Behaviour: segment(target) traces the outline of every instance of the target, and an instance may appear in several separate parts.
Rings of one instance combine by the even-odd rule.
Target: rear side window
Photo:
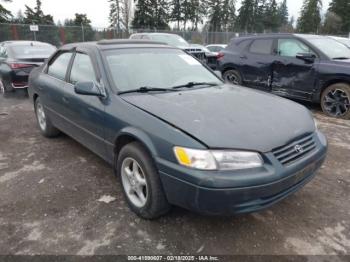
[[[253,41],[253,42],[250,47],[250,53],[261,54],[263,54],[267,55],[272,53],[273,39],[260,39]]]
[[[64,81],[69,63],[72,56],[72,53],[68,52],[60,54],[49,66],[48,69],[48,75]]]
[[[77,53],[74,59],[74,61],[72,67],[70,78],[70,83],[75,84],[79,82],[96,82],[96,78],[92,62],[89,56],[85,54],[79,53]]]

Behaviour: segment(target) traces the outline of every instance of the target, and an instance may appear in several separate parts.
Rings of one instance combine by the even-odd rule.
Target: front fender
[[[147,133],[140,129],[131,126],[127,126],[120,130],[115,137],[114,142],[115,140],[115,145],[117,144],[118,140],[119,139],[123,136],[128,136],[132,137],[142,143],[148,150],[151,154],[153,158],[158,156],[158,153],[156,148],[150,137]]]

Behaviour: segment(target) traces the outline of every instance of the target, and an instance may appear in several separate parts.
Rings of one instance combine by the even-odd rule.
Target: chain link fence
[[[174,33],[179,35],[191,43],[202,44],[204,45],[217,43],[220,44],[224,44],[229,42],[231,38],[239,35],[238,33],[230,32],[183,31],[161,30],[149,30],[141,29],[143,30],[134,29],[129,32],[122,31],[112,28],[95,28],[84,26],[67,26],[45,25],[38,25],[38,31],[30,31],[30,25],[20,24],[0,24],[0,42],[12,40],[29,40],[47,42],[59,47],[64,44],[75,42],[96,41],[103,39],[119,39],[128,38],[132,33],[143,32],[151,32]]]
[[[159,30],[151,29],[147,30],[143,29],[134,29],[127,32],[118,30],[114,28],[102,28],[82,26],[68,26],[46,25],[39,25],[37,33],[30,30],[30,25],[26,24],[8,24],[0,23],[0,42],[11,40],[35,40],[50,43],[58,47],[64,44],[76,42],[95,41],[103,39],[123,39],[128,38],[132,33],[145,32],[152,32],[171,33],[180,35],[189,42],[195,44],[200,44],[204,45],[211,44],[228,44],[232,38],[244,35],[247,35],[245,33],[231,32],[219,32],[197,31],[185,31],[163,30]]]

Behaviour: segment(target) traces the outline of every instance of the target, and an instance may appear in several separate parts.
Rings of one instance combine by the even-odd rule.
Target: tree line
[[[160,30],[189,30],[195,31],[201,29],[206,31],[221,32],[230,31],[251,33],[274,32],[292,32],[309,33],[340,34],[347,35],[350,31],[350,0],[332,0],[326,13],[322,15],[322,0],[304,0],[298,20],[289,16],[287,0],[242,0],[239,9],[236,0],[136,0],[107,0],[111,6],[109,15],[110,25],[113,29],[127,32],[131,29]],[[53,15],[43,13],[41,0],[36,0],[36,7],[25,6],[24,14],[20,11],[15,16],[1,4],[1,2],[9,2],[13,0],[0,0],[0,24],[1,23],[36,24],[45,25],[55,25]],[[91,23],[86,14],[77,13],[74,18],[59,22],[57,26],[83,26],[86,30],[86,38],[94,37]],[[136,3],[134,15],[131,7],[132,3]]]

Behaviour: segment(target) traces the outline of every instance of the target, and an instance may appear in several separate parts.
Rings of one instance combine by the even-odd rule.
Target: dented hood
[[[219,148],[240,149],[267,152],[277,147],[284,145],[297,137],[314,131],[315,127],[310,112],[304,107],[294,102],[265,93],[238,86],[224,85],[226,86],[188,90],[177,92],[138,94],[121,95],[124,100],[137,107],[169,123],[199,140],[209,148]]]

